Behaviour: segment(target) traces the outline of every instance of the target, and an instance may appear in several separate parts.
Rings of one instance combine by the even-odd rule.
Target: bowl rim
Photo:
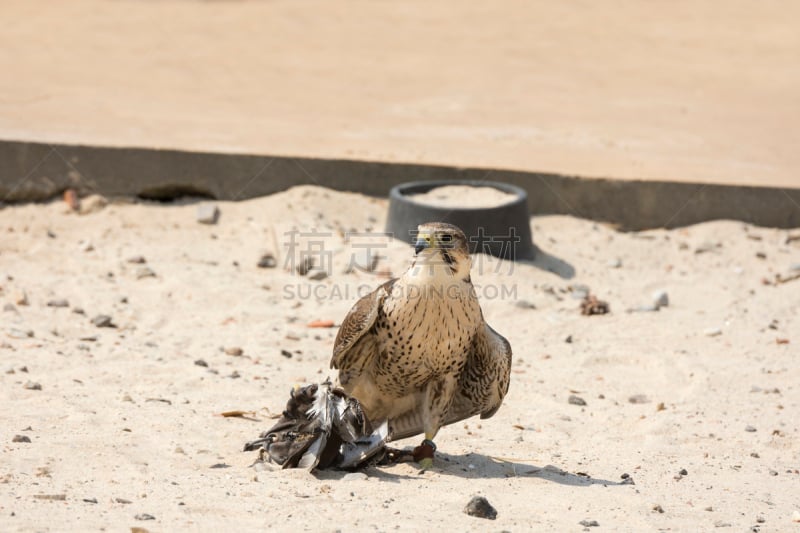
[[[391,188],[389,197],[391,201],[401,201],[412,205],[434,210],[453,212],[454,211],[465,212],[470,211],[474,212],[489,211],[507,207],[519,203],[527,203],[527,193],[524,189],[508,183],[485,180],[458,180],[422,180],[402,183]],[[473,187],[490,187],[515,196],[513,199],[501,204],[483,207],[437,206],[414,201],[412,195],[426,192],[439,187],[465,185]]]

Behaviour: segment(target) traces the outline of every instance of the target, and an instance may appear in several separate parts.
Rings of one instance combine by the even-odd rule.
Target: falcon
[[[478,414],[483,420],[495,414],[508,390],[512,353],[508,341],[489,326],[484,319],[470,275],[471,261],[466,237],[458,227],[446,223],[432,222],[419,225],[414,259],[410,267],[401,277],[388,281],[358,301],[345,317],[334,343],[331,367],[339,370],[338,378],[342,388],[360,402],[368,418],[376,425],[388,420],[390,441],[425,433],[422,443],[412,453],[424,470],[432,466],[436,447],[433,440],[441,427]]]

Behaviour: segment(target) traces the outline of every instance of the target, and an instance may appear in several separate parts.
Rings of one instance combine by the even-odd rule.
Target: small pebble
[[[649,403],[650,399],[645,395],[641,394],[637,394],[630,397],[629,397],[628,401],[633,404],[642,404]]]
[[[579,522],[580,525],[586,527],[599,527],[599,525],[598,521],[594,520],[583,520]]]
[[[72,311],[73,313],[83,315],[85,314],[85,311],[80,307],[76,307],[72,309]]]
[[[479,496],[475,496],[469,501],[464,510],[465,513],[471,516],[493,520],[495,520],[497,516],[497,511],[488,501],[485,497]]]
[[[242,348],[238,347],[229,347],[224,350],[227,355],[234,356],[242,356],[243,352]]]
[[[141,266],[136,271],[136,279],[142,279],[147,278],[156,277],[156,273],[149,267],[145,266]]]
[[[659,290],[654,292],[653,291],[651,298],[654,305],[659,308],[669,306],[669,298],[667,292],[663,290]]]
[[[688,471],[686,469],[682,469],[679,471],[679,475],[684,476],[688,475]]]
[[[581,300],[586,298],[590,292],[590,287],[584,284],[572,284],[569,288],[572,298]]]
[[[622,264],[622,263],[621,259],[617,258],[615,258],[610,260],[606,263],[609,268],[621,268]]]
[[[55,299],[47,302],[47,307],[64,308],[69,307],[69,303],[68,300],[64,299]]]
[[[21,435],[15,435],[12,439],[13,444],[14,443],[31,443],[31,439],[27,436]]]
[[[565,342],[571,344],[573,341],[573,337],[572,335],[568,335],[565,339]]]
[[[533,303],[529,301],[525,300],[519,300],[515,302],[515,306],[521,309],[536,309],[536,305]]]
[[[199,359],[194,361],[194,364],[198,366],[204,367],[208,367],[208,363],[205,361],[201,359]]]
[[[287,358],[292,358],[293,354],[289,351],[284,349],[281,349],[281,355]]]
[[[722,247],[721,243],[715,242],[706,241],[693,250],[695,254],[700,254],[710,252]]]
[[[145,513],[141,513],[136,515],[133,517],[137,520],[143,521],[150,520],[155,520],[155,516]]]
[[[582,398],[576,395],[570,395],[568,399],[568,403],[574,405],[581,406],[585,406],[587,405],[586,401]]]
[[[220,212],[217,206],[213,204],[202,204],[197,207],[196,214],[196,219],[198,223],[213,225],[217,223]]]
[[[656,504],[652,506],[652,511],[657,513],[662,514],[665,512],[663,508],[660,504]]]
[[[98,500],[95,498],[84,498],[82,501],[86,503],[98,504]]]
[[[29,302],[27,294],[25,291],[19,291],[14,294],[13,299],[15,304],[19,306],[25,306],[29,305]]]
[[[78,245],[79,250],[85,252],[89,252],[94,250],[95,249],[91,241],[87,240],[81,240]]]
[[[17,312],[16,306],[14,304],[10,303],[6,303],[5,305],[4,303],[3,311],[6,312]]]
[[[91,323],[99,328],[108,327],[114,327],[111,316],[100,314],[91,319]]]
[[[644,304],[633,308],[629,308],[628,312],[655,312],[659,311],[659,307],[655,304]]]
[[[277,266],[277,262],[275,258],[270,252],[266,254],[262,255],[257,264],[257,268],[274,268]]]
[[[323,270],[317,270],[308,274],[308,278],[314,281],[321,281],[327,278],[327,273]]]
[[[718,528],[731,527],[732,525],[731,523],[723,521],[724,520],[718,520],[714,522],[714,526]]]
[[[295,267],[295,271],[299,276],[304,276],[313,268],[314,264],[313,257],[304,257]]]
[[[127,260],[128,263],[135,264],[144,264],[146,263],[146,259],[144,256],[140,255],[134,255],[136,256],[129,257]]]
[[[722,334],[722,332],[721,328],[715,327],[711,327],[713,328],[708,328],[704,330],[703,329],[703,334],[707,336],[712,336],[710,337],[718,336]]]
[[[349,473],[342,477],[342,481],[360,481],[369,479],[367,475],[361,472],[352,472],[354,473]]]
[[[34,336],[34,332],[31,330],[23,330],[15,328],[11,328],[8,332],[8,334],[11,338],[20,339],[25,339],[30,338]]]
[[[763,516],[759,516],[756,518],[756,522],[759,523],[765,523],[765,518]]]
[[[750,425],[748,425],[745,427],[745,431],[748,432],[756,432],[757,430],[754,426]]]
[[[25,383],[23,387],[28,390],[34,390],[38,391],[42,390],[42,387],[40,383],[36,382],[29,381]]]
[[[84,198],[80,201],[79,214],[84,215],[98,212],[107,206],[108,200],[104,197],[98,194],[93,194]]]

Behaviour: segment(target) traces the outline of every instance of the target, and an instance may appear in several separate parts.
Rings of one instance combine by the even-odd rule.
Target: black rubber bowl
[[[445,222],[453,224],[462,229],[469,240],[471,253],[486,253],[507,259],[522,260],[533,259],[535,253],[531,234],[526,192],[520,188],[506,183],[463,180],[457,181],[425,181],[405,183],[390,189],[390,203],[386,231],[398,239],[411,243],[415,238],[418,225],[427,222]],[[459,208],[431,206],[415,202],[412,195],[427,192],[438,187],[455,185],[481,187],[491,187],[514,196],[509,202],[497,206],[482,208]]]

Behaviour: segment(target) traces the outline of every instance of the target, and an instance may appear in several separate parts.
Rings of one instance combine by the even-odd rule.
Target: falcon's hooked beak
[[[419,255],[423,250],[431,247],[431,243],[432,239],[430,234],[424,233],[419,233],[415,246],[415,255]]]

